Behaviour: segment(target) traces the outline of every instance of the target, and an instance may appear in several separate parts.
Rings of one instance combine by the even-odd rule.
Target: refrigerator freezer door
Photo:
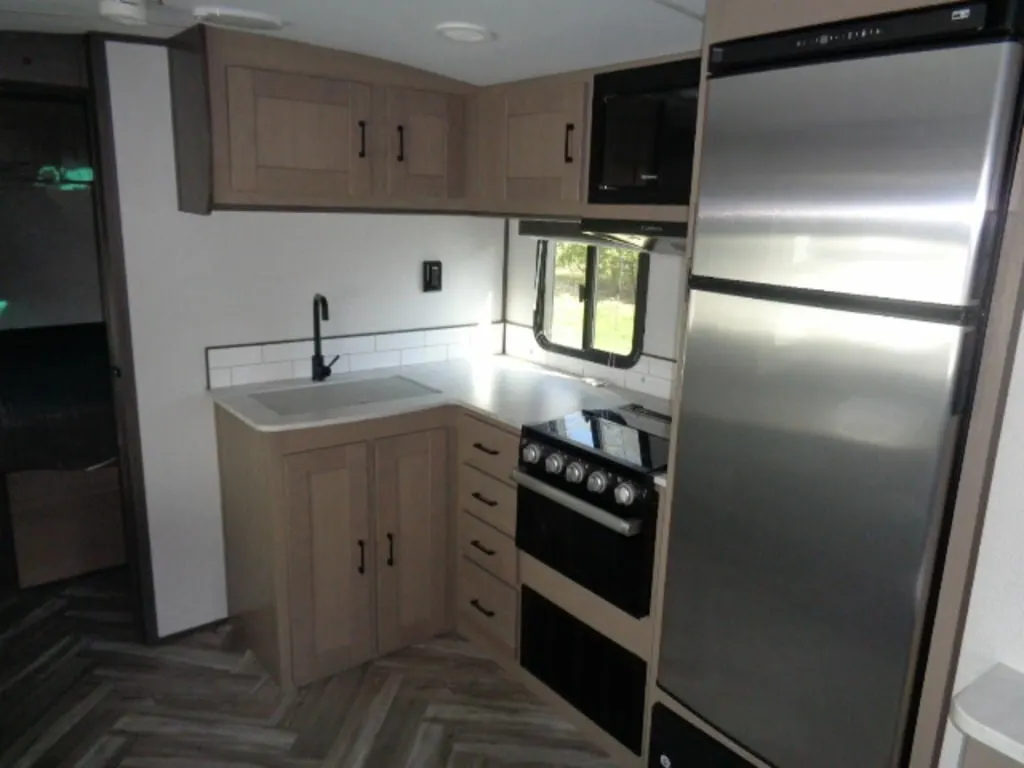
[[[919,625],[924,611],[957,419],[951,415],[958,358],[969,328],[693,291],[679,426],[658,683],[700,717],[778,768],[890,768],[899,747]]]
[[[997,204],[1021,63],[1021,47],[1011,42],[981,45],[834,62],[713,79],[709,84],[693,267],[694,275],[869,296],[959,306],[973,303],[987,258],[977,256],[983,228]]]

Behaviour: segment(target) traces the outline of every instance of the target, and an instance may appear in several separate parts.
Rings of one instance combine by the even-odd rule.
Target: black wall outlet
[[[423,261],[423,292],[433,292],[442,290],[442,261]]]

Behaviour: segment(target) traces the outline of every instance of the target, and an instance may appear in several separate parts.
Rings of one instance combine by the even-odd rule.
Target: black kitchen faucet
[[[313,301],[314,353],[312,357],[312,375],[313,381],[322,382],[331,375],[332,367],[338,359],[337,354],[329,363],[325,363],[322,351],[322,346],[320,322],[329,320],[329,306],[326,298],[320,294],[315,294]]]

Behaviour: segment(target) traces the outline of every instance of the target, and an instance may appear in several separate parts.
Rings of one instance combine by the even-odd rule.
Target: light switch
[[[423,261],[423,292],[433,292],[442,290],[442,261]]]

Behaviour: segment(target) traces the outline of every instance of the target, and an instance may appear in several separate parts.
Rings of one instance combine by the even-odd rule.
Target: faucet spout
[[[337,356],[329,363],[325,363],[322,352],[321,321],[329,321],[329,307],[327,299],[323,295],[316,293],[313,299],[313,315],[314,353],[312,359],[312,375],[313,381],[323,381],[330,376],[332,366],[338,360]]]

